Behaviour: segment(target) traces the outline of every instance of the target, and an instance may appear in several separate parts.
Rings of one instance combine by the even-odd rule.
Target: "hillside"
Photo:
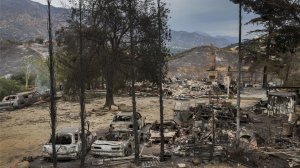
[[[211,45],[211,44],[217,47],[222,48],[220,47],[225,47],[233,43],[233,37],[222,36],[218,36],[214,37],[204,33],[198,32],[194,32],[192,33],[184,31],[171,31],[171,41],[167,43],[167,45],[170,49],[172,53],[176,53],[193,48],[198,46]]]
[[[25,70],[25,64],[24,60],[27,58],[39,58],[37,59],[44,58],[44,60],[47,56],[47,46],[38,44],[30,44],[32,45],[26,44],[19,44],[11,42],[6,41],[2,41],[1,43],[0,41],[0,53],[1,51],[0,58],[1,62],[0,71],[0,77],[3,76],[11,74],[16,74],[20,72],[24,72]]]
[[[237,61],[236,56],[237,58],[236,52],[227,47],[228,48],[219,48],[212,46],[199,46],[175,55],[171,57],[168,63],[168,76],[172,77],[175,76],[187,78],[203,78],[205,75],[210,63],[209,57],[215,50],[216,56],[217,69],[222,71],[226,71],[228,66],[229,65],[235,69]],[[2,66],[0,68],[0,77],[9,74],[15,74],[24,71],[24,59],[29,56],[39,58],[45,59],[48,54],[48,47],[44,44],[40,44],[34,43],[30,44],[18,44],[5,41],[7,42],[0,42],[0,57]]]
[[[0,0],[0,41],[5,40],[24,41],[33,39],[39,37],[47,39],[47,6],[30,0]],[[214,37],[205,33],[199,32],[195,32],[177,31],[171,30],[171,41],[167,42],[167,45],[170,49],[172,53],[176,53],[193,48],[194,47],[211,44],[218,47],[224,47],[229,45],[233,43],[235,37],[219,36]],[[66,25],[66,21],[70,13],[68,9],[52,7],[52,12],[53,32]]]
[[[46,39],[47,35],[47,6],[43,5],[39,3],[28,0],[0,0],[0,40],[10,40],[21,41],[33,39],[39,37]],[[53,32],[61,27],[66,24],[66,22],[68,11],[67,9],[61,8],[52,7],[52,12],[53,26],[54,30]]]
[[[214,51],[216,54],[216,64],[217,70],[224,71],[224,72],[227,70],[228,66],[235,67],[236,67],[237,61],[237,56],[236,52],[229,49],[225,49],[219,48],[212,46],[199,46],[201,47],[196,47],[181,53],[177,54],[172,57],[171,58],[168,63],[168,76],[171,77],[175,76],[185,78],[190,78],[197,79],[205,77],[206,72],[209,68],[210,61],[209,57]]]

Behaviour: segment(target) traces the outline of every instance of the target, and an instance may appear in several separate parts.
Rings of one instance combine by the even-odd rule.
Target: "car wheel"
[[[128,149],[125,149],[124,152],[124,156],[128,156],[129,154],[129,153]]]
[[[129,156],[131,153],[132,149],[130,148],[128,148],[124,150],[124,152],[125,156]]]

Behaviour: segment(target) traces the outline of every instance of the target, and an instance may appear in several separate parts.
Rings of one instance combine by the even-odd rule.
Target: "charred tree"
[[[80,167],[83,168],[84,166],[87,148],[86,136],[85,129],[85,86],[85,65],[83,55],[83,44],[82,25],[82,6],[83,0],[79,0],[79,46],[80,64],[80,118],[81,128],[81,132],[80,136],[82,144],[81,150],[80,161]]]
[[[84,49],[86,64],[86,84],[90,82],[103,76],[107,93],[104,108],[110,108],[114,103],[114,94],[120,89],[125,87],[127,81],[131,81],[131,65],[129,52],[130,48],[129,12],[129,0],[103,0],[99,1],[84,1],[84,19],[82,28],[84,33]],[[134,1],[136,4],[136,11],[134,17],[134,22],[135,54],[135,81],[142,81],[147,80],[157,84],[159,83],[159,66],[157,56],[157,42],[158,37],[157,28],[158,28],[157,19],[156,0],[149,0],[145,1]],[[79,70],[79,54],[78,50],[74,50],[74,46],[79,49],[78,36],[79,11],[78,7],[72,9],[68,27],[60,30],[57,37],[62,45],[64,52],[60,53],[61,57],[59,58],[61,78],[64,79],[65,91],[72,95],[77,92],[79,84],[78,78]],[[169,31],[167,24],[169,11],[165,4],[161,3],[161,14],[162,22],[161,35],[163,40],[168,38]],[[168,56],[169,52],[167,48],[163,45],[162,50],[164,57]]]
[[[286,73],[284,81],[284,85],[288,85],[289,83],[289,78],[292,67],[293,58],[294,56],[294,52],[292,51],[290,51],[290,57],[289,55],[287,63],[286,67],[287,65],[286,69]]]
[[[267,65],[264,65],[263,68],[263,85],[262,86],[265,90],[267,87],[267,85],[268,81],[267,83],[268,79],[267,70]]]
[[[160,160],[163,161],[164,159],[164,130],[163,126],[164,116],[163,97],[163,90],[162,86],[163,82],[163,58],[161,50],[162,50],[162,46],[161,31],[162,27],[161,14],[160,0],[157,0],[158,10],[157,19],[158,17],[158,49],[157,47],[158,52],[159,66],[159,94],[160,112],[160,134],[161,138],[160,155]]]
[[[133,128],[134,134],[135,152],[135,164],[138,165],[139,165],[139,148],[138,129],[137,115],[136,108],[136,104],[135,85],[135,71],[136,67],[135,62],[135,56],[134,47],[135,43],[133,37],[134,29],[133,28],[134,17],[135,1],[133,0],[129,0],[129,22],[130,40],[130,48],[131,66],[131,90],[133,113]]]
[[[57,161],[56,142],[56,103],[55,99],[56,95],[55,78],[54,71],[54,60],[53,51],[52,32],[51,12],[51,0],[47,0],[48,8],[48,25],[49,45],[49,62],[50,82],[50,108],[51,128],[51,135],[52,149],[52,153],[53,167],[56,168],[57,166]]]
[[[110,56],[107,56],[107,66],[110,66],[107,68],[106,79],[106,99],[105,103],[104,108],[107,107],[108,107],[110,111],[112,105],[114,105],[114,100],[113,96],[114,92],[114,83],[113,79],[114,73],[113,71],[115,70],[112,69],[113,65],[112,65]]]

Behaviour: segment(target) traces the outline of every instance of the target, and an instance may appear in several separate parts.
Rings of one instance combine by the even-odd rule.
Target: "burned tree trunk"
[[[104,108],[108,107],[110,111],[112,105],[114,105],[114,100],[113,96],[114,92],[114,79],[115,71],[114,69],[116,65],[114,65],[116,61],[115,61],[117,57],[117,47],[115,47],[116,45],[116,39],[112,39],[110,42],[112,45],[111,49],[112,54],[110,55],[106,55],[105,59],[106,65],[105,69],[106,87],[106,99],[105,103]]]
[[[129,17],[130,35],[130,45],[131,63],[131,90],[133,113],[133,128],[134,134],[135,152],[135,164],[138,165],[139,165],[139,148],[138,129],[137,115],[136,108],[136,104],[135,85],[135,54],[134,50],[133,27],[133,17],[134,19],[133,9],[135,8],[135,4],[134,0],[129,0]]]
[[[100,88],[102,89],[106,88],[104,86],[104,81],[105,83],[104,78],[103,74],[104,76],[103,71],[101,71],[101,84]]]
[[[290,51],[290,57],[288,59],[286,73],[284,83],[284,85],[287,85],[288,83],[289,77],[291,70],[291,68],[293,60],[294,52],[292,51]]]
[[[53,167],[56,168],[57,166],[57,161],[56,142],[56,104],[55,100],[56,94],[55,81],[54,72],[54,63],[53,52],[52,33],[51,13],[51,4],[50,6],[51,1],[49,0],[47,0],[48,8],[48,25],[49,45],[49,62],[50,82],[50,108],[51,128],[51,135],[52,149],[52,153]]]
[[[160,156],[160,160],[163,161],[164,159],[164,130],[163,125],[164,117],[163,96],[163,90],[162,86],[163,80],[163,57],[161,51],[162,40],[161,39],[161,27],[162,29],[161,13],[160,0],[157,0],[158,10],[158,56],[160,68],[159,71],[159,91],[160,113],[160,128],[161,144],[160,149],[161,147]]]
[[[266,64],[263,68],[263,88],[266,89],[267,87],[267,79],[268,81],[267,76],[268,78],[267,73],[267,66]]]
[[[107,107],[110,109],[111,109],[111,106],[114,105],[114,101],[113,94],[114,89],[112,75],[111,73],[108,73],[106,79],[106,101],[104,107],[104,108]]]
[[[83,57],[83,46],[82,27],[82,0],[79,0],[79,10],[80,14],[79,23],[79,44],[80,44],[79,48],[80,62],[80,112],[81,130],[81,140],[82,144],[81,151],[81,155],[80,167],[83,168],[84,166],[87,148],[86,136],[85,131],[85,89],[85,65]]]

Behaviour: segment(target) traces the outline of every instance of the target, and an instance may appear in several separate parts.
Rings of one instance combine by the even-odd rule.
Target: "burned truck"
[[[91,154],[96,157],[122,157],[131,155],[134,145],[134,139],[131,133],[129,132],[113,131],[107,133],[103,136],[102,136],[92,144],[91,149]]]
[[[56,136],[56,144],[57,158],[60,159],[79,159],[80,157],[81,150],[82,146],[81,135],[81,129],[79,128],[75,128],[69,127],[67,128],[62,128],[57,131]],[[52,139],[50,138],[49,142],[44,145],[43,148],[42,155],[46,160],[51,159],[52,155]],[[88,149],[92,146],[93,141],[97,139],[96,133],[92,133],[88,130],[87,129],[86,135],[87,145],[87,149]]]

